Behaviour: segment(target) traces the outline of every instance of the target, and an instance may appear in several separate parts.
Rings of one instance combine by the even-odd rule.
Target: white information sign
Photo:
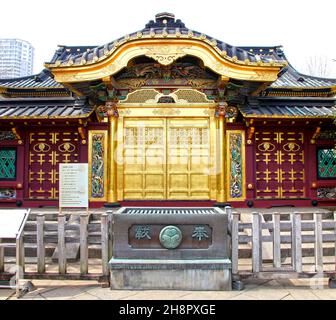
[[[65,164],[61,163],[59,169],[59,204],[60,208],[79,208],[88,208],[88,163],[67,163]]]

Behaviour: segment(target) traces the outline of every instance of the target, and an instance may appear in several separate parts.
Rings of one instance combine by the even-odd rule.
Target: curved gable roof
[[[197,31],[187,28],[183,22],[179,19],[175,20],[174,14],[162,13],[155,16],[155,21],[151,20],[146,24],[144,29],[135,32],[100,46],[85,46],[75,47],[59,46],[50,62],[45,64],[48,67],[62,67],[91,64],[105,59],[118,47],[120,43],[133,39],[145,37],[153,38],[160,37],[164,38],[175,37],[187,37],[202,40],[211,43],[211,45],[218,48],[221,52],[225,52],[225,56],[232,59],[245,62],[267,64],[273,62],[285,62],[285,59],[275,59],[275,57],[263,56],[247,50],[243,47],[233,46]]]

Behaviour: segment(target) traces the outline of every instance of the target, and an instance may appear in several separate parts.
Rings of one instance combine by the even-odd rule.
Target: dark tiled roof
[[[85,100],[65,99],[52,100],[40,99],[35,98],[33,99],[18,99],[20,100],[12,99],[0,100],[0,119],[14,118],[18,119],[23,118],[75,118],[87,117],[94,109],[86,103]]]
[[[238,47],[252,54],[260,56],[260,57],[264,57],[264,59],[283,60],[287,60],[285,57],[283,50],[283,48],[280,44],[279,46],[240,46]]]
[[[289,65],[284,72],[276,81],[271,84],[270,88],[294,88],[292,89],[299,88],[316,88],[336,86],[336,79],[332,79],[316,77],[302,74],[297,71],[290,65]]]
[[[50,70],[45,69],[38,74],[19,78],[5,79],[0,79],[0,88],[15,89],[65,89],[63,85],[55,81],[52,76]]]
[[[71,56],[82,54],[89,51],[98,46],[70,46],[60,45],[58,49],[56,50],[54,55],[50,63],[54,63],[58,60],[63,61],[68,60]]]
[[[196,38],[210,42],[221,51],[225,51],[228,57],[232,58],[236,57],[240,61],[248,61],[254,63],[263,62],[268,64],[272,60],[275,62],[273,58],[269,56],[260,55],[246,50],[242,47],[233,46],[197,31],[185,27],[185,24],[178,19],[176,21],[173,14],[166,13],[156,14],[156,21],[152,20],[146,24],[144,29],[137,31],[108,43],[102,46],[92,47],[94,46],[74,47],[61,46],[56,52],[50,63],[58,66],[62,66],[88,64],[101,60],[108,56],[118,47],[118,43],[126,41],[130,39],[135,39],[139,37],[166,37],[179,35],[180,36],[187,36],[191,38]],[[279,62],[285,62],[281,58]]]
[[[330,101],[312,100],[288,100],[286,101],[274,99],[272,100],[267,100],[258,102],[254,101],[245,105],[238,107],[244,116],[251,117],[257,116],[258,117],[296,117],[300,118],[311,117],[328,117],[333,118],[336,111],[335,101],[331,100]]]
[[[316,88],[336,86],[336,79],[332,79],[312,76],[303,74],[299,72],[289,63],[288,66],[283,69],[278,79],[270,85],[270,88]],[[280,60],[282,59],[288,61],[283,50],[282,46],[264,47],[248,47],[246,46],[241,48],[254,54],[258,54],[262,56],[271,58],[275,60]]]

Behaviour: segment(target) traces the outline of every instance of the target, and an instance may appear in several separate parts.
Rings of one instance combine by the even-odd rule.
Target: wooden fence
[[[247,276],[276,278],[283,275],[293,276],[294,272],[298,276],[335,274],[336,240],[336,213],[327,219],[324,213],[316,212],[297,212],[291,213],[273,212],[270,219],[263,220],[264,216],[258,212],[252,212],[251,222],[241,221],[241,214],[227,207],[226,210],[229,217],[229,227],[233,276],[243,277]],[[36,215],[36,228],[30,235],[24,234],[25,244],[36,241],[36,256],[34,262],[29,263],[35,265],[35,271],[25,269],[24,258],[22,262],[22,268],[26,279],[36,279],[40,278],[53,279],[94,279],[107,280],[109,275],[108,261],[112,256],[112,210],[98,215],[100,219],[94,227],[89,222],[89,217],[87,213],[80,213],[78,224],[70,224],[66,220],[66,214],[59,214],[51,226],[46,219],[46,214],[40,213]],[[67,259],[66,247],[68,243],[79,243],[79,261],[75,272],[73,267],[68,268],[70,263]],[[89,245],[97,245],[100,251],[100,256],[95,261],[95,272],[89,272]],[[50,263],[50,255],[46,257],[47,247],[51,242],[58,251],[58,258],[55,263]],[[266,243],[272,247],[271,258],[263,259],[263,247]],[[4,250],[0,250],[0,274],[4,269]],[[249,252],[249,257],[241,258],[244,250]],[[241,265],[244,259],[252,259],[245,265]],[[45,266],[49,264],[53,265],[52,271]],[[75,230],[77,232],[75,236],[70,233]],[[244,269],[247,264],[250,269]],[[307,257],[312,261],[306,261]],[[328,244],[328,249],[324,246]]]
[[[263,222],[263,215],[258,212],[252,212],[252,220],[249,224],[240,220],[241,214],[227,207],[226,210],[229,216],[231,237],[232,271],[233,275],[276,278],[278,276],[282,277],[287,274],[289,276],[298,276],[331,275],[336,273],[336,212],[331,216],[325,213],[319,212],[296,212],[290,213],[272,212],[269,221]],[[241,265],[240,252],[243,246],[250,246],[252,251],[251,260],[251,269],[248,270]],[[263,247],[266,243],[270,244],[273,251],[267,261],[263,261]],[[328,248],[324,247],[328,243]]]
[[[46,214],[42,213],[36,214],[36,229],[34,228],[33,232],[26,232],[24,236],[25,244],[36,243],[36,261],[28,263],[31,265],[37,264],[36,271],[26,270],[25,259],[27,262],[27,256],[20,265],[26,279],[40,278],[55,279],[91,279],[104,280],[108,279],[109,272],[108,263],[109,259],[112,255],[112,224],[110,223],[112,216],[112,211],[100,214],[100,230],[93,237],[90,228],[92,228],[89,223],[89,216],[86,212],[79,215],[79,223],[75,224],[70,224],[66,221],[67,215],[62,213],[57,216],[57,223],[51,224],[50,221],[46,221]],[[70,243],[79,243],[79,266],[74,273],[74,268],[72,267],[72,271],[68,271],[67,251],[66,246]],[[58,267],[56,271],[54,267],[51,271],[46,269],[46,265],[51,265],[50,261],[51,257],[48,257],[48,262],[46,262],[46,254],[47,246],[51,244],[57,248],[58,262]],[[89,245],[92,244],[100,246],[100,251],[101,257],[95,260],[95,272],[89,272]],[[4,250],[0,250],[0,272],[5,270]],[[97,260],[101,267],[97,269]],[[75,237],[71,232],[76,231]],[[5,271],[2,276],[6,276]]]

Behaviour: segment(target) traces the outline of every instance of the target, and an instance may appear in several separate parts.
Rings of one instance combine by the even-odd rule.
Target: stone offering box
[[[228,229],[228,217],[220,208],[137,208],[125,207],[114,213],[112,218],[113,230],[113,256],[109,263],[111,276],[111,289],[170,289],[193,290],[231,290],[231,262],[229,258]]]

